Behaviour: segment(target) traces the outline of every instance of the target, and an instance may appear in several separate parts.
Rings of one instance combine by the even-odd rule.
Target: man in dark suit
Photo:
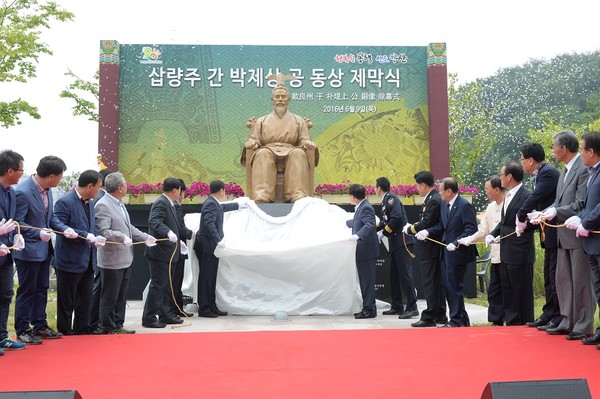
[[[19,154],[11,150],[5,150],[0,153],[0,219],[4,222],[0,227],[0,355],[2,355],[4,350],[16,350],[25,348],[26,344],[21,342],[17,342],[11,339],[8,334],[8,321],[10,306],[14,292],[13,291],[14,279],[13,256],[8,248],[13,246],[16,226],[13,222],[16,211],[16,196],[12,185],[17,184],[23,173],[23,164],[24,158]]]
[[[376,318],[377,314],[375,292],[376,266],[376,260],[380,253],[379,248],[376,229],[376,221],[375,212],[371,204],[365,200],[366,194],[364,186],[353,184],[349,187],[350,202],[355,206],[354,218],[346,222],[347,226],[352,228],[352,235],[349,240],[357,242],[356,253],[356,263],[363,302],[362,303],[362,310],[354,315],[356,319]]]
[[[184,321],[172,312],[169,299],[172,294],[169,275],[171,269],[179,260],[180,253],[178,243],[180,239],[180,226],[173,202],[179,199],[181,188],[179,180],[175,178],[166,178],[163,183],[163,193],[153,204],[148,217],[149,234],[159,239],[169,238],[165,241],[161,241],[155,246],[146,248],[145,254],[148,259],[151,279],[142,317],[142,326],[149,328],[163,328],[168,324],[180,324]]]
[[[221,204],[226,198],[225,185],[221,180],[215,180],[210,183],[210,195],[203,205],[201,211],[200,225],[195,237],[194,250],[199,261],[198,294],[198,317],[215,318],[219,316],[226,316],[227,312],[220,310],[216,304],[216,283],[219,259],[214,255],[216,247],[222,248],[226,246],[224,238],[223,224],[224,212],[236,210],[247,206],[248,198],[240,198],[231,203]]]
[[[181,190],[179,198],[173,203],[176,211],[178,222],[180,226],[180,250],[179,261],[171,268],[171,276],[173,288],[173,295],[169,297],[172,313],[179,316],[191,317],[193,314],[183,311],[183,295],[181,290],[184,276],[185,261],[188,257],[188,249],[185,243],[186,240],[190,240],[192,237],[193,231],[187,228],[185,224],[183,210],[180,202],[184,198],[187,187],[182,179],[178,179],[180,182],[180,186]]]
[[[492,243],[500,242],[500,253],[501,261],[500,268],[502,284],[502,294],[505,310],[505,320],[507,325],[521,325],[533,320],[533,266],[535,259],[534,234],[534,226],[529,226],[519,234],[515,234],[517,214],[531,193],[522,184],[524,172],[523,167],[516,162],[510,161],[503,166],[499,174],[503,187],[507,190],[501,215],[500,223],[496,227],[485,239],[488,246]]]
[[[477,231],[477,223],[474,209],[468,201],[458,194],[459,185],[454,178],[449,177],[442,180],[439,192],[444,203],[441,209],[441,218],[442,224],[438,228],[443,231],[442,242],[447,243],[446,249],[442,253],[442,277],[449,308],[449,327],[470,327],[470,321],[464,305],[464,283],[467,265],[475,260],[477,252],[474,246],[460,246],[458,240],[471,235]],[[429,233],[435,233],[437,228],[432,228]]]
[[[600,177],[598,177],[600,169],[600,131],[592,131],[583,134],[581,138],[580,149],[581,158],[583,163],[588,169],[589,178],[588,178],[586,195],[583,204],[583,209],[579,214],[568,219],[565,222],[566,227],[572,230],[576,230],[576,237],[583,237],[583,247],[585,251],[589,256],[589,265],[591,269],[595,293],[596,301],[600,308],[600,234],[591,232],[600,230]],[[582,339],[583,344],[588,345],[596,345],[600,350],[600,328],[597,328],[594,335],[590,337]]]
[[[576,236],[575,231],[559,227],[558,232],[558,249],[556,275],[556,287],[560,310],[562,318],[556,329],[547,329],[547,333],[567,334],[567,340],[580,340],[593,334],[594,314],[595,308],[594,304],[591,271],[588,261],[588,257],[583,248],[582,240]],[[561,225],[569,218],[577,214],[582,208],[585,197],[589,175],[587,169],[578,153],[579,143],[576,135],[571,131],[564,130],[553,135],[553,153],[557,161],[564,163],[565,168],[560,175],[558,182],[556,197],[554,204],[538,215],[534,213],[528,215],[534,224],[542,220],[551,221]]]
[[[434,175],[428,171],[420,171],[414,176],[419,194],[425,198],[419,216],[419,221],[413,224],[404,225],[403,232],[410,235],[415,235],[417,239],[414,246],[415,254],[421,265],[423,281],[423,287],[428,308],[422,312],[420,320],[410,325],[414,327],[434,327],[438,324],[447,325],[445,294],[442,281],[440,260],[441,246],[435,242],[426,240],[428,236],[437,241],[442,241],[440,213],[442,201],[439,193],[435,188]],[[434,230],[433,234],[429,233],[430,228]]]
[[[22,227],[21,231],[26,241],[26,245],[23,251],[15,253],[15,261],[17,269],[19,284],[17,291],[15,309],[15,329],[19,340],[28,344],[42,344],[42,338],[47,339],[61,338],[62,334],[55,331],[48,326],[46,312],[50,262],[53,255],[53,249],[51,241],[52,234],[49,225],[53,211],[53,197],[50,189],[57,186],[60,182],[66,167],[65,162],[56,156],[46,156],[41,159],[36,170],[36,174],[18,184],[15,189],[17,202],[15,218]]]
[[[408,319],[418,316],[417,301],[412,272],[412,260],[409,253],[414,243],[414,237],[402,234],[402,227],[408,222],[406,212],[403,205],[396,195],[390,192],[391,184],[388,178],[381,177],[376,180],[377,195],[382,196],[382,220],[377,224],[378,236],[380,240],[384,236],[388,238],[391,263],[390,268],[390,289],[392,302],[390,310],[382,312],[383,315],[397,315],[402,319]],[[403,304],[403,296],[406,296],[406,308]]]
[[[532,193],[523,204],[517,215],[516,230],[519,235],[527,226],[527,214],[535,210],[539,211],[547,208],[554,203],[559,176],[558,170],[545,161],[545,151],[540,143],[530,143],[520,146],[521,162],[525,172],[533,176],[532,184],[533,188]],[[544,252],[544,273],[545,303],[542,310],[542,315],[533,321],[526,324],[531,327],[537,327],[541,330],[548,330],[553,333],[561,319],[555,283],[557,258],[557,229],[553,228],[544,229],[543,234],[540,229],[540,242]]]
[[[77,187],[64,195],[56,202],[50,223],[52,230],[64,232],[56,236],[56,250],[54,258],[54,266],[56,271],[57,291],[57,330],[65,335],[85,334],[89,332],[90,326],[93,291],[93,275],[97,260],[96,246],[103,246],[106,240],[101,236],[97,236],[93,204],[91,200],[96,196],[102,183],[102,176],[95,170],[85,170],[79,177]]]

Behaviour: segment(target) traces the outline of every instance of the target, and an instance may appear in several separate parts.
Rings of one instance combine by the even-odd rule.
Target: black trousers
[[[440,258],[434,258],[432,259],[421,259],[420,262],[422,270],[423,287],[427,305],[427,309],[422,312],[421,316],[421,320],[431,322],[447,322],[445,297],[444,288],[442,281]]]
[[[123,327],[125,318],[126,304],[126,298],[129,282],[131,272],[129,267],[120,269],[108,269],[100,268],[100,277],[102,290],[100,295],[99,318],[99,326],[103,331],[111,332]]]
[[[182,315],[183,307],[183,296],[181,291],[184,275],[185,259],[183,255],[180,255],[180,260],[176,263],[172,264],[171,271],[171,283],[168,288],[169,294],[169,304],[171,308],[171,312],[176,315]]]
[[[94,271],[94,275],[92,304],[90,324],[90,328],[92,331],[99,327],[99,320],[101,292],[102,285],[101,284],[101,274],[99,268]]]
[[[488,321],[497,324],[503,324],[504,320],[504,308],[502,294],[502,281],[500,263],[494,263],[490,265],[490,280],[488,290]]]
[[[541,319],[547,322],[552,322],[557,325],[559,324],[562,318],[560,312],[560,308],[556,288],[556,270],[557,264],[558,248],[544,248],[544,280],[545,300],[545,304],[543,305]]]
[[[156,315],[160,319],[172,316],[169,300],[170,293],[168,267],[168,262],[152,259],[148,259],[150,274],[150,284],[144,307],[142,319],[142,323],[150,323],[156,320]]]
[[[362,311],[371,312],[376,312],[375,282],[376,280],[376,262],[377,258],[373,258],[369,259],[359,261],[356,260],[357,269],[363,302],[362,303]]]
[[[57,293],[57,330],[66,335],[81,334],[85,334],[89,332],[92,306],[93,286],[93,269],[91,263],[84,273],[74,273],[62,270],[56,269]]]
[[[500,266],[502,283],[502,295],[504,303],[505,319],[507,325],[522,325],[529,321],[533,321],[534,317],[533,313],[534,309],[533,288],[533,264],[510,264],[502,262]]]
[[[198,293],[198,314],[212,312],[217,311],[216,300],[216,283],[219,259],[212,254],[208,254],[196,251],[196,254],[199,260],[199,270]]]
[[[412,259],[406,249],[402,247],[392,252],[390,255],[391,262],[390,267],[390,287],[392,303],[392,308],[401,311],[406,310],[408,311],[417,310],[417,301],[412,271]],[[403,297],[406,297],[406,306],[404,306]]]

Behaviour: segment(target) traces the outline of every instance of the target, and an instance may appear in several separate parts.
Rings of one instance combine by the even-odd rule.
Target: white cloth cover
[[[317,198],[305,198],[295,202],[290,213],[283,217],[273,217],[264,213],[252,200],[247,208],[225,213],[224,222],[225,248],[217,248],[215,255],[220,258],[216,289],[216,301],[220,309],[239,315],[272,315],[277,311],[285,311],[290,315],[335,315],[348,314],[360,310],[362,301],[358,281],[355,259],[356,243],[349,241],[351,230],[344,224],[353,214]],[[182,293],[197,299],[198,260],[194,252],[190,250],[190,258],[186,263]],[[196,233],[199,225],[200,214],[185,214],[185,225]],[[188,248],[192,248],[195,236],[188,243]]]

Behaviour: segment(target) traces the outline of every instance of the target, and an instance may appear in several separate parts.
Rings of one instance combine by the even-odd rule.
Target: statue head
[[[287,108],[289,104],[290,100],[289,91],[282,82],[274,88],[272,92],[272,97],[271,97],[274,108],[278,109],[281,108]]]

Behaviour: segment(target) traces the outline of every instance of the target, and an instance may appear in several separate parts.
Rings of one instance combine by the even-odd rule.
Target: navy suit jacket
[[[531,194],[523,204],[518,212],[518,217],[521,222],[526,222],[528,213],[534,210],[542,211],[551,206],[554,202],[556,198],[556,191],[560,172],[554,167],[547,163],[543,163],[539,168],[536,178],[536,182],[535,187]],[[542,243],[542,247],[547,248],[557,248],[557,228],[544,228],[545,239]]]
[[[477,254],[475,245],[465,246],[458,245],[458,239],[470,236],[477,231],[477,223],[474,209],[470,203],[460,195],[458,195],[451,209],[448,208],[449,203],[444,202],[441,207],[441,227],[443,231],[442,241],[447,244],[451,243],[458,247],[455,251],[448,251],[444,252],[444,257],[449,264],[460,265],[464,265],[474,260]],[[439,234],[438,229],[435,228],[430,231],[430,235],[434,233]]]
[[[74,189],[63,196],[56,202],[50,223],[51,229],[62,232],[68,228],[72,228],[80,237],[86,237],[88,233],[97,235],[95,224],[95,218],[94,207],[91,200],[87,204],[90,216],[88,220],[83,204]],[[82,273],[86,271],[90,263],[90,257],[92,262],[93,267],[96,268],[97,256],[97,252],[95,246],[88,241],[82,238],[70,239],[61,234],[56,234],[56,250],[53,264],[57,269],[74,273]]]
[[[181,236],[180,231],[180,227],[175,208],[171,204],[168,198],[164,195],[160,195],[152,205],[149,215],[148,222],[149,229],[148,234],[158,239],[167,238],[170,230],[177,235],[178,242]],[[158,241],[156,246],[145,248],[145,255],[150,259],[168,262],[173,254],[175,247],[178,243],[174,243],[168,240]],[[177,250],[172,260],[173,264],[179,261],[180,250]]]
[[[0,206],[0,219],[4,218],[7,221],[11,219],[15,219],[16,205],[16,197],[15,192],[12,186],[9,186],[8,189],[5,189],[8,200],[10,202],[9,209],[4,209],[4,206]],[[0,235],[0,243],[4,244],[8,247],[12,246],[13,242],[14,234],[16,234],[16,229],[15,231],[4,235]],[[6,262],[7,256],[0,256],[0,267]]]
[[[386,192],[382,199],[382,219],[377,226],[377,230],[382,230],[384,236],[388,237],[389,243],[389,252],[391,253],[400,248],[404,247],[404,240],[408,246],[409,245],[414,244],[414,237],[409,235],[405,235],[402,231],[403,226],[408,222],[406,211],[400,200],[394,193]]]
[[[199,229],[196,235],[194,246],[194,251],[207,254],[213,254],[218,243],[224,238],[223,223],[224,212],[236,210],[239,208],[237,203],[220,204],[211,194],[204,203],[201,210],[201,217]]]
[[[590,255],[600,255],[600,234],[592,233],[591,232],[600,230],[600,178],[598,175],[600,170],[600,166],[590,178],[585,198],[583,210],[579,214],[582,224],[585,229],[590,231],[589,237],[583,237],[583,247],[585,252]]]
[[[33,180],[34,175],[20,183],[15,187],[17,207],[16,208],[15,218],[22,227],[30,226],[40,228],[50,228],[50,221],[53,211],[53,198],[51,190],[48,190],[48,201],[49,205],[46,213],[43,201],[36,184]],[[45,242],[40,239],[40,230],[34,229],[22,228],[21,233],[25,239],[26,244],[24,251],[14,251],[13,255],[16,260],[20,260],[32,262],[41,262],[45,260],[53,254],[52,240]]]
[[[501,262],[511,264],[531,264],[535,262],[534,231],[533,226],[529,225],[519,238],[515,233],[501,240],[500,246]],[[525,186],[521,186],[521,188],[516,192],[507,209],[502,215],[501,220],[491,234],[495,237],[499,235],[503,237],[515,232],[517,213],[531,193]]]
[[[375,223],[376,221],[375,212],[373,207],[368,201],[364,200],[357,206],[353,219],[346,222],[348,227],[352,227],[352,235],[358,235],[359,239],[357,242],[356,257],[356,262],[360,261],[375,258],[380,255]]]

